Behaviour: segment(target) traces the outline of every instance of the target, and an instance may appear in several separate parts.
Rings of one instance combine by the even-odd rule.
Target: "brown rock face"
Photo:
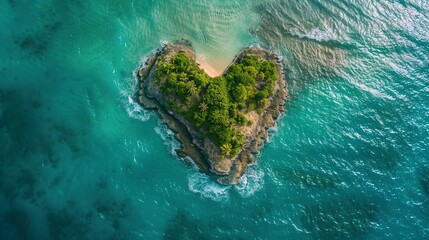
[[[276,62],[278,79],[275,81],[274,90],[268,99],[268,105],[262,113],[257,114],[255,110],[246,114],[246,118],[251,119],[253,123],[249,126],[243,126],[239,128],[246,138],[245,145],[237,155],[231,158],[222,157],[218,146],[217,146],[207,138],[201,139],[191,124],[178,114],[167,110],[164,105],[165,100],[156,84],[154,73],[156,69],[156,62],[159,57],[173,56],[179,52],[186,52],[191,59],[195,60],[195,53],[189,47],[182,45],[166,45],[147,61],[146,65],[138,71],[138,75],[140,82],[140,88],[136,95],[138,101],[143,107],[156,110],[162,119],[175,134],[178,141],[182,143],[181,149],[177,150],[179,157],[189,156],[202,171],[208,174],[219,183],[223,185],[236,184],[243,174],[245,169],[248,164],[254,163],[255,159],[254,155],[258,153],[264,142],[267,137],[267,130],[276,124],[275,120],[280,116],[281,111],[284,111],[284,104],[287,97],[286,83],[284,79],[283,70],[278,57],[274,54],[266,50],[258,48],[248,48],[238,53],[230,66],[248,55],[256,55],[260,59]]]

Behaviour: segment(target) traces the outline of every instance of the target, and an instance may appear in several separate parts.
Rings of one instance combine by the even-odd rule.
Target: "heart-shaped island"
[[[286,83],[284,79],[282,66],[277,55],[261,48],[247,48],[240,52],[221,76],[211,78],[195,61],[196,57],[194,51],[190,47],[180,44],[167,44],[154,54],[138,72],[140,82],[137,97],[140,104],[147,109],[155,109],[182,145],[177,152],[180,157],[189,156],[198,166],[200,170],[210,175],[219,183],[223,185],[236,184],[243,173],[246,166],[255,161],[255,157],[267,136],[267,129],[275,125],[275,121],[284,109],[283,105],[287,96]]]

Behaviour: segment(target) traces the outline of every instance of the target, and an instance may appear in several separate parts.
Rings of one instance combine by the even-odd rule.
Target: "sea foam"
[[[173,132],[163,123],[162,124],[160,120],[159,122],[159,126],[157,127],[155,127],[155,131],[161,138],[164,142],[164,143],[168,148],[170,152],[170,154],[176,157],[178,157],[177,152],[176,154],[176,149],[179,149],[180,145],[180,144],[176,139]]]
[[[139,105],[131,96],[127,96],[129,102],[125,103],[125,108],[127,112],[129,117],[142,121],[146,121],[150,119],[151,113]]]
[[[115,82],[117,86],[120,90],[120,101],[123,105],[129,117],[142,121],[146,121],[150,119],[151,115],[151,112],[145,109],[138,103],[135,95],[138,89],[139,80],[138,79],[138,70],[146,66],[147,60],[155,54],[155,49],[146,55],[141,58],[139,62],[138,66],[133,72],[131,77],[127,78],[123,81],[119,82]]]
[[[264,171],[256,166],[251,166],[246,169],[244,174],[239,180],[238,184],[234,186],[234,188],[241,196],[245,198],[253,196],[255,192],[259,191],[263,187],[264,183]]]
[[[226,201],[230,199],[230,192],[231,186],[222,186],[218,184],[214,181],[207,175],[198,171],[199,170],[193,168],[188,176],[188,186],[191,191],[195,193],[199,193],[202,197],[210,199],[215,201],[220,202]]]
[[[238,185],[224,186],[220,185],[217,183],[206,174],[199,172],[196,166],[189,172],[188,178],[188,186],[190,191],[197,193],[199,193],[202,197],[210,199],[214,201],[221,202],[228,201],[230,198],[233,191],[237,192],[241,197],[246,198],[253,196],[255,192],[259,191],[263,187],[264,183],[264,173],[261,169],[256,166],[252,166],[247,168],[243,176],[239,180]]]

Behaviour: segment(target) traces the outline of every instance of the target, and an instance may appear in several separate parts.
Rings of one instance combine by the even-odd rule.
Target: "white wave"
[[[208,175],[199,172],[195,169],[191,170],[192,172],[188,176],[188,186],[191,191],[195,193],[199,193],[202,197],[210,199],[219,202],[227,201],[230,197],[230,193],[229,190],[232,186],[222,186],[217,183],[211,179]]]
[[[140,59],[139,63],[137,67],[133,72],[133,78],[137,80],[138,79],[137,76],[139,70],[147,65],[147,61],[153,56],[157,53],[158,49],[156,48],[152,50]],[[167,42],[163,43],[161,40],[161,47],[164,47]]]
[[[277,136],[279,131],[278,122],[280,120],[280,116],[279,119],[276,120],[274,126],[271,127],[267,130],[268,132],[266,140],[267,143],[270,143],[272,138],[273,137]]]
[[[125,105],[126,110],[129,116],[135,119],[142,121],[146,121],[150,119],[151,113],[142,107],[136,102],[135,102],[131,96],[126,96],[128,97],[128,101]]]
[[[167,40],[162,39],[164,40],[160,40],[160,44],[162,48],[163,47],[171,42]]]
[[[139,80],[137,75],[139,70],[147,65],[148,59],[155,55],[158,49],[154,49],[141,58],[137,66],[132,73],[132,77],[126,78],[125,81],[120,81],[115,82],[117,86],[120,90],[120,96],[121,94],[120,101],[124,106],[129,116],[135,119],[142,121],[146,121],[150,119],[151,112],[146,110],[142,107],[136,102],[135,95],[138,89]],[[162,47],[165,43],[161,43]]]
[[[195,166],[190,172],[188,176],[188,184],[189,190],[195,193],[199,193],[202,197],[210,199],[219,202],[229,201],[231,195],[231,191],[236,191],[241,197],[246,198],[253,196],[255,192],[259,191],[264,185],[264,173],[261,169],[254,167],[248,167],[243,176],[239,180],[238,185],[224,186],[220,185],[212,179],[206,174],[199,172],[197,167]]]
[[[252,43],[248,46],[251,48],[262,48],[261,44],[259,42],[255,42],[253,43]]]
[[[255,195],[253,194],[263,188],[264,182],[264,172],[260,169],[255,166],[253,167],[247,167],[244,174],[239,180],[238,184],[234,186],[234,188],[242,197],[246,198]]]
[[[159,127],[155,127],[155,132],[163,139],[164,143],[169,149],[170,153],[174,156],[178,157],[176,152],[177,151],[175,150],[180,148],[180,144],[176,139],[173,132],[164,124],[160,122]]]
[[[333,40],[337,40],[337,38],[334,33],[335,32],[329,31],[323,31],[316,27],[316,28],[311,29],[308,33],[300,33],[300,31],[295,29],[293,29],[291,30],[291,34],[295,35],[301,38],[305,38],[314,40],[322,42],[327,41]]]

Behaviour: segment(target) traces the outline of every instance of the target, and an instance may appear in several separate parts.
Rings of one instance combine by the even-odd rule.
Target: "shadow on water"
[[[310,170],[306,170],[295,168],[283,167],[285,168],[279,168],[274,170],[276,174],[276,176],[286,182],[299,185],[305,187],[312,187],[331,188],[341,186],[341,181],[335,177],[328,174]]]
[[[304,229],[309,232],[314,239],[348,239],[365,235],[365,234],[370,232],[376,220],[378,212],[378,207],[373,203],[367,200],[356,198],[346,198],[346,199],[335,201],[329,201],[318,205],[306,207],[301,218]]]

